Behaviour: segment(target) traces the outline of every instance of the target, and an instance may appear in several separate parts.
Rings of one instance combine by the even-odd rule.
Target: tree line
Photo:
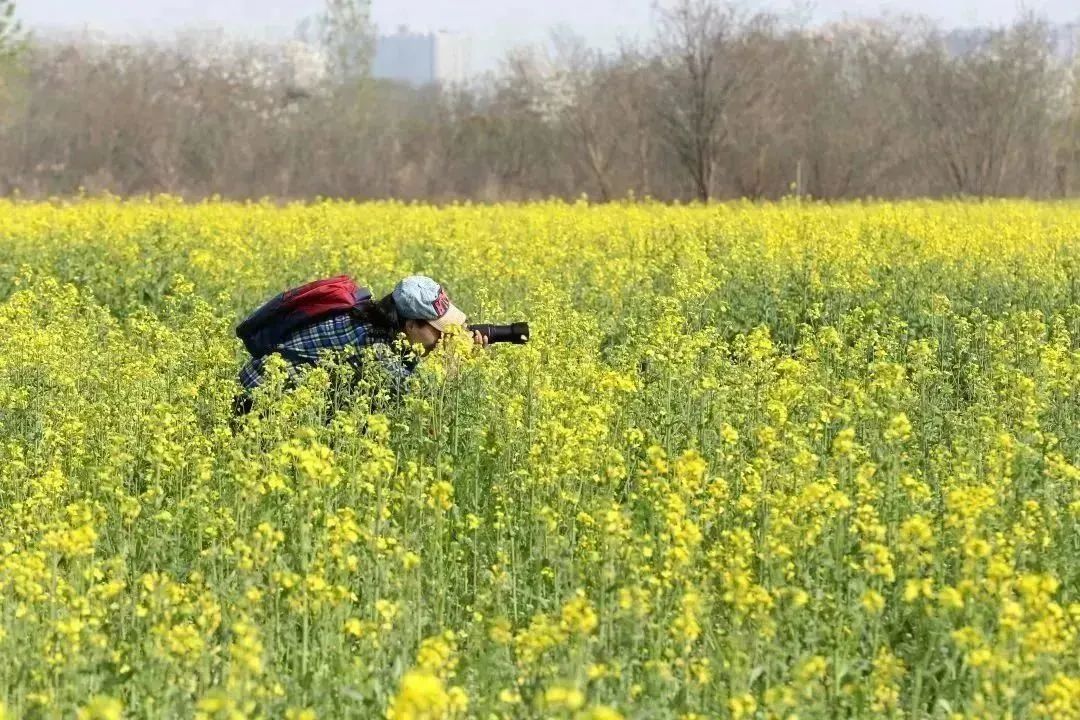
[[[554,32],[546,49],[514,51],[495,72],[464,87],[411,87],[358,74],[304,70],[303,46],[264,47],[235,41],[202,48],[197,36],[175,43],[94,43],[85,39],[6,41],[0,22],[0,193],[35,197],[105,192],[123,195],[165,192],[189,198],[327,197],[497,201],[553,197],[607,201],[630,197],[682,201],[734,198],[772,199],[792,195],[829,199],[873,197],[976,196],[1068,197],[1080,194],[1080,69],[1058,50],[1051,26],[1029,15],[958,48],[945,31],[924,19],[900,18],[810,28],[713,0],[680,0],[660,12],[653,39],[602,53],[567,31]]]

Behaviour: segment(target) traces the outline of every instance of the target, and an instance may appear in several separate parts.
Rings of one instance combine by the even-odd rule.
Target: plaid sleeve
[[[261,356],[249,359],[240,370],[238,377],[240,385],[249,393],[262,384],[265,378],[266,366],[269,356]],[[289,382],[294,381],[298,374],[297,365],[287,360],[284,364],[284,369]]]
[[[264,357],[251,357],[241,369],[239,375],[239,381],[244,390],[251,391],[260,385],[262,381],[262,369],[265,359]]]
[[[394,395],[399,396],[405,390],[405,382],[416,366],[391,348],[393,338],[369,324],[349,314],[342,314],[331,317],[298,330],[277,348],[286,361],[286,367],[290,380],[295,380],[298,372],[297,364],[317,363],[323,354],[348,348],[359,350],[370,347],[378,363],[386,372]],[[262,384],[265,368],[266,357],[251,358],[240,372],[240,382],[248,391]]]
[[[393,350],[388,344],[380,342],[371,346],[375,358],[388,375],[392,394],[396,397],[400,397],[405,391],[408,378],[413,374],[416,364],[407,362],[401,355]]]

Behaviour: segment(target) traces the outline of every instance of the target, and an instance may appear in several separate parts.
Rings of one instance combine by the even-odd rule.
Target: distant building
[[[410,32],[406,27],[401,27],[396,34],[378,36],[371,73],[378,78],[397,80],[417,86],[432,84],[457,84],[467,82],[469,75],[470,47],[466,36],[443,31],[423,33]]]

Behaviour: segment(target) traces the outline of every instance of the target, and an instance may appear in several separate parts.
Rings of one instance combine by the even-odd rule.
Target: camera
[[[529,338],[529,326],[527,322],[519,322],[505,325],[489,324],[473,324],[464,326],[471,332],[476,331],[486,336],[490,344],[499,343],[526,344]]]

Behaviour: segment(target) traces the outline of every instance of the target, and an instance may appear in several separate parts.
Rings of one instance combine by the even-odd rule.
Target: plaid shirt
[[[320,356],[326,353],[351,347],[358,351],[371,345],[376,357],[388,372],[397,392],[403,388],[404,380],[414,371],[416,360],[408,360],[391,349],[394,339],[391,334],[355,317],[350,312],[334,315],[308,326],[299,329],[278,346],[287,362],[287,370],[291,379],[295,378],[299,365],[317,362]],[[252,390],[261,384],[267,356],[252,357],[239,372],[239,381],[246,391]]]

